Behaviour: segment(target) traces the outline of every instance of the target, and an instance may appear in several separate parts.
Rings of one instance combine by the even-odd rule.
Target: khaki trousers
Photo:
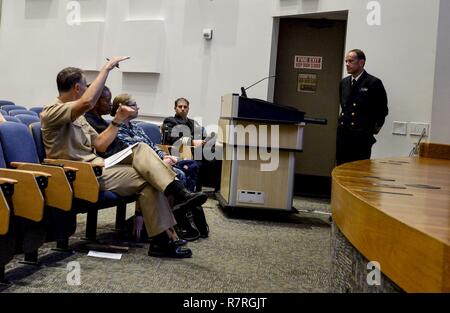
[[[133,148],[133,154],[117,165],[104,170],[102,175],[99,179],[100,189],[114,192],[121,196],[127,196],[138,195],[138,203],[143,215],[145,224],[149,237],[155,236],[176,224],[175,220],[163,191],[174,179],[176,175],[172,170],[168,168],[155,152],[147,144],[141,143]]]

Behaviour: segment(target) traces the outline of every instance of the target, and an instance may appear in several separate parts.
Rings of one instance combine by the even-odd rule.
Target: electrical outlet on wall
[[[406,135],[407,133],[407,124],[409,123],[402,121],[394,121],[393,124],[393,134],[402,135]]]
[[[422,123],[412,122],[410,123],[409,124],[409,131],[410,135],[415,136],[419,136],[421,135],[423,130],[425,129],[425,137],[429,135],[429,130],[430,124],[428,123]]]

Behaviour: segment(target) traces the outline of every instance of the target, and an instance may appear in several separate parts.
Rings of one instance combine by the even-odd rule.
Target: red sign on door
[[[310,69],[321,70],[322,68],[322,60],[323,58],[319,56],[295,56],[294,68],[299,69]]]

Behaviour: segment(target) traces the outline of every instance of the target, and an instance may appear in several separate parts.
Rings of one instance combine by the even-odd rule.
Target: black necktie
[[[351,93],[354,93],[356,90],[356,83],[357,83],[356,79],[352,79],[351,89]]]

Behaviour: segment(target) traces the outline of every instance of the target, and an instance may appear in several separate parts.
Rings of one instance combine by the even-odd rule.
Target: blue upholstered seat
[[[154,144],[161,144],[161,136],[160,127],[157,125],[152,123],[140,121],[139,120],[138,125],[143,129],[147,136],[151,139]]]
[[[6,122],[1,124],[0,125],[0,141],[3,146],[3,154],[7,167],[9,167],[10,162],[18,162],[39,163],[39,161],[34,141],[29,131],[27,126],[21,123]]]
[[[33,123],[39,122],[40,120],[38,116],[36,115],[23,114],[19,114],[14,116],[21,121],[20,122],[28,126],[29,125]]]
[[[25,114],[34,116],[38,117],[38,114],[36,112],[30,111],[26,109],[11,109],[13,110],[9,110],[9,112],[8,112],[10,116],[15,116],[19,114]]]
[[[3,116],[5,120],[10,122],[21,123],[21,121],[17,118],[12,116],[6,115]]]
[[[1,107],[0,108],[7,112],[9,112],[11,110],[19,109],[23,109],[27,110],[26,109],[25,107],[13,104],[4,104],[6,105],[1,105]]]
[[[5,277],[5,265],[9,263],[13,258],[15,253],[16,247],[16,237],[14,223],[12,219],[12,215],[10,215],[10,220],[7,222],[9,223],[8,227],[8,231],[5,235],[0,235],[0,283],[2,283]],[[5,168],[6,166],[5,161],[3,155],[3,151],[0,143],[0,168]]]
[[[1,144],[0,145],[0,168],[6,168],[6,164],[3,154],[3,150]]]
[[[21,217],[17,217],[12,214],[11,213],[9,223],[9,228],[7,233],[0,236],[0,283],[3,282],[5,271],[5,265],[13,258],[15,254],[25,253],[25,260],[29,261],[33,261],[35,257],[37,257],[39,247],[45,242],[45,223],[32,221]],[[0,168],[6,168],[7,162],[4,157],[4,150],[0,140]],[[10,123],[16,125],[21,125],[17,123],[6,122],[4,123],[0,123],[1,126]]]
[[[34,142],[39,160],[42,163],[45,157],[45,150],[42,137],[41,128],[41,124],[40,122],[36,122],[29,125]]]
[[[0,100],[0,108],[5,105],[13,105],[14,107],[15,103],[14,102],[7,100]]]
[[[42,112],[43,108],[44,107],[33,107],[29,109],[29,110],[34,112],[38,114],[38,117],[41,112]]]

